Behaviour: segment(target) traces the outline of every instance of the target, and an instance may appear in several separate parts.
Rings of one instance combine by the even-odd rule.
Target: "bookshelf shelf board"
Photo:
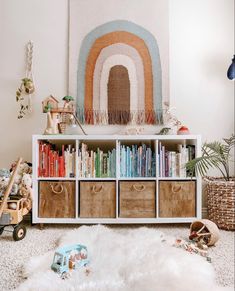
[[[69,181],[74,181],[76,180],[75,176],[74,178],[68,177],[38,177],[37,180],[43,180],[41,181],[50,180],[54,180]]]
[[[158,180],[195,180],[198,178],[195,177],[191,177],[193,178],[189,177],[158,177]]]
[[[51,218],[36,218],[33,223],[41,223],[50,224],[54,223],[65,224],[147,224],[168,223],[189,223],[193,222],[196,218],[197,217],[181,218],[122,218],[116,217],[118,218],[55,218],[57,219]]]
[[[156,180],[156,177],[121,177],[119,178],[117,179],[119,180]]]
[[[97,177],[93,178],[78,178],[79,181],[114,181],[118,178],[113,177],[107,178],[102,178]]]
[[[160,157],[165,157],[160,150],[163,145],[166,151],[180,153],[179,149],[179,145],[195,148],[193,156],[197,157],[201,156],[201,135],[66,135],[60,134],[58,135],[33,135],[32,139],[33,165],[33,184],[34,194],[32,214],[32,222],[50,224],[56,223],[63,224],[146,224],[169,223],[190,223],[196,219],[201,219],[202,188],[201,177],[179,177],[185,175],[185,173],[171,172],[164,170],[166,164],[161,162]],[[120,201],[121,193],[120,183],[122,180],[133,184],[135,180],[137,184],[146,181],[154,181],[155,216],[151,218],[130,218],[119,217],[121,206]],[[75,216],[66,218],[55,218],[39,217],[40,209],[40,199],[41,191],[40,182],[61,181],[60,184],[73,184],[73,192],[75,211]],[[159,200],[161,197],[160,189],[161,181],[167,181],[163,184],[172,183],[183,183],[183,181],[193,181],[195,185],[192,196],[195,203],[195,211],[188,214],[189,217],[160,217],[161,210]],[[83,180],[89,182],[99,190],[101,183],[104,187],[114,183],[112,192],[115,197],[115,217],[105,218],[80,218],[81,206],[80,184]],[[58,172],[41,172],[37,170],[41,168],[40,157],[40,142],[45,143],[50,142],[58,152],[59,156],[63,156],[62,145],[70,145],[75,149],[74,154],[73,172],[68,171],[64,175],[75,174],[75,177],[41,177],[38,175],[54,175]],[[94,151],[99,147],[106,155],[106,150],[110,150],[115,149],[114,162],[111,168],[111,174],[113,177],[78,177],[81,173],[79,154],[83,143],[88,144],[88,149]],[[123,171],[120,161],[121,155],[121,145],[128,146],[133,145],[142,146],[142,143],[151,148],[152,156],[152,165],[154,170],[149,172],[136,172],[139,174],[143,174],[147,173],[153,177],[122,177],[121,175],[129,174],[129,171]],[[134,195],[130,192],[130,197],[133,201],[131,208],[138,204],[141,199]],[[178,177],[164,177],[162,176],[168,174],[174,175]],[[146,156],[141,153],[140,160],[144,160]],[[147,190],[144,194],[147,198],[149,194]],[[126,168],[132,163],[127,162]],[[130,175],[137,174],[134,170]],[[66,204],[66,194],[63,199]],[[103,196],[98,197],[102,202]],[[141,204],[139,210],[141,216]],[[181,207],[177,210],[181,213]],[[58,175],[64,176],[63,172]],[[87,199],[88,207],[90,202]],[[129,198],[127,196],[127,203]]]

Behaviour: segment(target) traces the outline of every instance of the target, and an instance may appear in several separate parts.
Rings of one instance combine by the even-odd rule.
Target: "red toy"
[[[190,134],[190,133],[189,129],[185,126],[182,126],[178,129],[177,134],[180,135],[184,135],[187,134],[185,135],[189,134]]]

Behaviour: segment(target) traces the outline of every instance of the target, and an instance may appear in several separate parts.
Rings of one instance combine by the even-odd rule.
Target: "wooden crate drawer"
[[[121,181],[120,184],[119,195],[120,193],[120,212],[119,216],[123,218],[152,218],[156,217],[156,200],[155,195],[156,191],[155,186],[155,181]]]
[[[75,182],[67,181],[40,181],[39,184],[39,217],[44,218],[75,218]]]
[[[160,181],[159,190],[159,217],[196,217],[196,185],[195,181]]]
[[[116,218],[116,182],[111,181],[109,182],[92,182],[80,182],[80,217],[85,218]]]

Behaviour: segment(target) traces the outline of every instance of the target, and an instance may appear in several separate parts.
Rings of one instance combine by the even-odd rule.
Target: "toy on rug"
[[[5,177],[0,179],[0,187],[4,186],[2,189],[2,199],[0,199],[0,235],[2,234],[6,226],[12,226],[13,230],[13,239],[17,241],[23,239],[26,234],[26,230],[25,226],[21,223],[25,215],[31,210],[32,206],[32,184],[31,171],[31,165],[27,163],[22,163],[21,157],[16,164],[14,163],[12,167],[11,172],[4,169],[0,170],[0,174]]]
[[[53,262],[51,266],[51,269],[60,275],[62,279],[64,279],[68,277],[70,271],[75,269],[79,267],[85,267],[89,263],[87,247],[79,244],[77,244],[78,245],[65,246],[61,248],[57,249],[54,255]],[[89,272],[91,272],[87,269],[85,271],[88,276]]]
[[[173,245],[174,246],[178,248],[181,248],[185,250],[190,253],[193,253],[198,254],[204,257],[205,257],[208,262],[211,262],[211,258],[208,255],[208,250],[206,249],[202,249],[196,245],[196,243],[192,241],[188,241],[183,239],[176,239]]]
[[[195,221],[191,224],[190,228],[190,232],[189,239],[195,241],[199,247],[204,248],[206,247],[204,246],[213,246],[219,239],[219,230],[216,224],[213,222],[207,219],[200,219],[202,220]]]

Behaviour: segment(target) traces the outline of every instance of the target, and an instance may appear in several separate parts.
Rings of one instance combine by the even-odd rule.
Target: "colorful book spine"
[[[166,146],[161,144],[161,142],[159,142],[158,157],[159,161],[158,162],[159,170],[158,170],[160,178],[161,177],[180,177],[182,178],[187,177],[186,168],[186,163],[191,160],[195,158],[195,146],[193,145],[178,144],[177,146],[177,150],[173,151],[171,151],[167,150]]]
[[[51,144],[47,142],[39,142],[39,146],[38,175],[40,177],[75,177],[75,149],[70,145],[67,146],[62,145],[61,149],[56,148],[56,146]],[[66,150],[65,149],[66,146]]]
[[[97,177],[98,178],[115,177],[116,173],[116,150],[114,149],[106,153],[102,149],[98,148],[97,147],[96,151],[93,150],[89,150],[87,145],[83,143],[82,142],[81,147],[81,148],[78,152],[78,161],[79,177],[88,178],[93,178]]]
[[[140,145],[142,146],[137,147],[137,145],[128,146],[124,145],[120,145],[120,176],[123,177],[152,177],[155,175],[156,171],[154,170],[156,167],[155,161],[155,157],[153,153],[151,148],[144,144]]]

